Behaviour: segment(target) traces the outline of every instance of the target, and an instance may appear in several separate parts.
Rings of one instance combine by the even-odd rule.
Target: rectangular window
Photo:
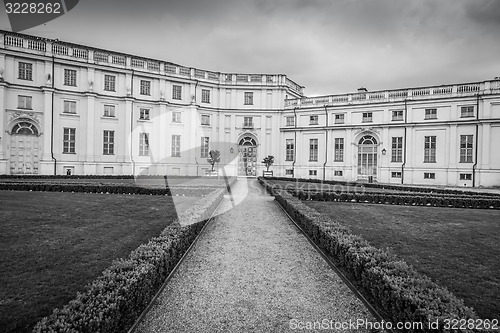
[[[106,117],[115,117],[115,106],[113,105],[104,105],[104,112],[103,116]]]
[[[400,121],[404,120],[403,116],[403,112],[402,110],[398,110],[396,111],[392,111],[392,121]]]
[[[33,67],[34,66],[30,63],[19,62],[18,73],[18,78],[24,80],[28,80],[32,81]]]
[[[143,95],[151,95],[151,81],[145,80],[140,80],[140,94]]]
[[[210,124],[210,115],[201,115],[201,125],[209,126]]]
[[[472,163],[473,161],[473,135],[461,135],[460,138],[460,162],[463,163]]]
[[[244,95],[244,105],[253,105],[253,92],[245,92]]]
[[[424,173],[424,179],[435,179],[435,173]]]
[[[26,96],[18,95],[18,108],[23,109],[32,109],[32,97],[30,96]]]
[[[402,178],[402,172],[391,172],[391,178]]]
[[[139,142],[139,155],[142,156],[149,156],[149,134],[147,133],[140,133]]]
[[[436,162],[436,136],[425,136],[424,139],[424,162],[432,163]]]
[[[64,100],[63,103],[63,113],[77,114],[76,113],[76,101],[72,101]]]
[[[76,86],[76,80],[77,72],[76,70],[68,69],[64,69],[64,85],[71,86]]]
[[[73,154],[75,153],[76,139],[76,128],[63,128],[63,153]]]
[[[468,173],[469,174],[460,174],[460,180],[472,180],[472,174]]]
[[[309,175],[312,176],[317,176],[317,170],[309,170]]]
[[[105,75],[104,78],[104,90],[107,91],[115,91],[116,87],[116,77],[113,75]]]
[[[334,162],[341,162],[343,161],[344,151],[344,138],[335,138],[334,151]]]
[[[181,100],[182,98],[182,86],[178,85],[173,85],[172,90],[172,99]]]
[[[172,153],[172,157],[180,157],[180,144],[181,136],[179,135],[172,135],[172,148],[171,146]]]
[[[433,108],[434,109],[425,109],[425,119],[437,119],[437,109]]]
[[[286,139],[286,153],[285,160],[288,161],[293,161],[294,159],[294,151],[295,153],[294,146],[294,139]]]
[[[295,124],[295,118],[293,116],[289,116],[287,117],[286,118],[286,126],[294,126]]]
[[[285,171],[285,175],[293,176],[293,169],[286,169]]]
[[[318,139],[310,139],[310,143],[309,152],[310,153],[309,157],[309,161],[318,161]]]
[[[114,131],[108,130],[104,130],[103,133],[103,154],[106,155],[113,155],[114,153]]]
[[[201,102],[204,103],[210,103],[210,90],[206,89],[202,89],[202,98]]]
[[[344,124],[345,119],[344,116],[346,115],[342,114],[335,114],[335,124]]]
[[[208,158],[209,156],[209,137],[202,137],[201,140],[201,153],[200,157],[203,158]]]
[[[244,122],[243,127],[246,128],[252,128],[254,127],[253,122],[253,117],[244,117]]]
[[[150,109],[146,108],[141,108],[140,111],[139,119],[142,120],[149,120],[150,118]]]
[[[474,115],[474,106],[464,106],[466,107],[461,107],[461,116],[462,118],[469,117],[473,117]]]
[[[372,112],[364,112],[362,115],[362,122],[372,122]]]
[[[318,125],[318,117],[317,115],[314,115],[310,116],[309,120],[309,124],[312,125]]]
[[[335,170],[334,172],[334,176],[343,176],[343,171],[341,170]]]
[[[391,162],[402,162],[403,142],[403,138],[401,137],[392,137],[392,151]]]
[[[181,112],[179,112],[173,111],[172,114],[172,122],[175,123],[181,123]]]

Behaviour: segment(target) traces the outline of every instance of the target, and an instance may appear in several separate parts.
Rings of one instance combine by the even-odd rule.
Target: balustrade
[[[33,50],[46,52],[46,44],[44,41],[30,40],[29,38],[28,43],[28,48]]]
[[[145,66],[145,64],[144,60],[140,59],[138,59],[132,58],[131,61],[131,66],[137,68],[144,68]]]
[[[160,66],[159,62],[148,61],[147,64],[147,69],[153,71],[158,71],[160,70]]]
[[[69,51],[68,47],[63,45],[53,44],[52,47],[52,52],[56,54],[68,56],[69,52]]]
[[[467,84],[459,85],[457,89],[457,92],[460,93],[471,93],[478,92],[480,89],[480,84],[476,83],[474,84]]]
[[[73,57],[83,59],[88,60],[89,56],[89,51],[84,49],[73,48]]]
[[[191,71],[190,68],[184,67],[179,67],[179,74],[185,76],[189,76],[191,75]]]
[[[93,56],[93,60],[96,62],[100,62],[107,63],[109,62],[109,54],[100,52],[94,52]]]
[[[125,66],[126,64],[126,58],[124,56],[112,55],[111,60],[112,58],[112,63],[115,64]]]

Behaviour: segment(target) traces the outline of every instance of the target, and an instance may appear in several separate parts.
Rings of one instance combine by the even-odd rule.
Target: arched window
[[[365,177],[376,176],[377,172],[377,141],[372,135],[367,135],[362,137],[359,141],[358,154],[358,175],[364,178]]]
[[[360,145],[377,144],[377,140],[372,136],[368,135],[362,137],[359,142]]]
[[[257,146],[255,139],[254,139],[250,137],[245,137],[241,139],[239,143],[240,146]]]
[[[38,135],[38,131],[36,127],[32,123],[26,122],[19,122],[13,127],[12,131],[12,135]]]

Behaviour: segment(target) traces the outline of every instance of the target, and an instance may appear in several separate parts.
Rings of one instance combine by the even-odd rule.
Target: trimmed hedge
[[[116,332],[126,332],[134,323],[147,306],[177,263],[201,230],[223,196],[225,189],[220,189],[203,198],[164,230],[159,237],[152,238],[149,242],[140,246],[130,254],[128,258],[114,261],[110,267],[104,271],[102,275],[89,284],[84,292],[77,294],[76,298],[60,309],[55,309],[51,315],[42,319],[32,330],[36,333],[59,332],[75,333]]]
[[[309,207],[286,191],[282,191],[280,187],[269,183],[264,178],[259,178],[260,182],[273,195],[280,204],[301,227],[315,243],[337,260],[339,264],[362,289],[372,301],[382,310],[389,321],[394,322],[420,322],[424,324],[438,320],[439,324],[438,332],[451,332],[444,328],[444,320],[457,319],[477,319],[476,315],[472,309],[467,306],[446,289],[437,285],[427,277],[417,272],[405,262],[398,259],[387,251],[375,248],[361,237],[352,234],[348,228]],[[463,330],[457,332],[477,332],[473,330]],[[418,332],[406,330],[405,332]]]
[[[204,196],[215,190],[215,187],[202,186],[198,187],[180,187],[164,188],[142,187],[132,185],[96,184],[79,184],[57,183],[36,183],[22,182],[20,183],[11,182],[7,183],[0,183],[0,190],[34,191],[59,192],[73,192],[96,193],[119,194],[157,195],[165,195],[169,196],[174,195],[183,195]]]
[[[205,176],[192,176],[170,175],[140,175],[136,176],[132,175],[72,175],[39,175],[35,174],[33,175],[23,174],[13,175],[1,174],[0,179],[173,179],[186,178],[184,179],[200,178]]]
[[[426,195],[404,194],[378,193],[374,193],[368,192],[363,194],[349,193],[342,193],[338,194],[334,192],[324,191],[306,191],[294,189],[289,189],[286,191],[301,200],[330,201],[340,201],[374,203],[404,205],[433,206],[442,207],[466,208],[487,209],[500,209],[500,199],[479,197],[453,196],[438,196]]]
[[[371,183],[362,183],[342,181],[325,180],[313,179],[297,178],[279,177],[264,177],[268,180],[275,180],[293,182],[298,182],[319,183],[335,185],[350,186],[356,187],[354,186],[364,187],[385,189],[403,191],[411,192],[430,193],[437,194],[435,193],[446,194],[460,194],[470,196],[485,196],[500,197],[500,194],[484,192],[467,191],[463,190],[446,189],[432,188],[418,187],[402,185],[383,184]]]

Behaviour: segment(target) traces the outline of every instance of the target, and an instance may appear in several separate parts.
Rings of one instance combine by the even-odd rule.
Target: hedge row
[[[193,176],[171,175],[140,175],[136,176],[132,175],[43,175],[33,174],[35,175],[23,174],[13,175],[1,174],[0,179],[158,179],[174,179],[184,178],[188,179],[195,178],[205,178],[205,175],[201,176]]]
[[[342,181],[324,180],[314,179],[279,177],[266,177],[267,180],[275,180],[293,182],[298,182],[319,183],[335,185],[352,186],[352,187],[357,186],[364,187],[385,189],[403,191],[412,192],[429,193],[454,194],[458,194],[470,196],[489,196],[500,197],[500,194],[495,193],[481,192],[470,191],[450,189],[429,188],[423,187],[419,187],[400,185],[383,184],[371,183],[361,183]]]
[[[309,207],[290,194],[275,187],[260,177],[260,181],[281,205],[309,236],[313,241],[337,261],[355,282],[382,311],[390,322],[418,322],[425,323],[439,321],[439,328],[436,332],[451,332],[444,328],[444,320],[457,319],[477,319],[476,315],[472,309],[464,305],[463,301],[458,299],[446,289],[437,285],[427,277],[416,272],[413,267],[395,257],[386,251],[375,248],[361,237],[352,234],[348,228]],[[456,332],[476,332],[472,330],[459,330]],[[406,330],[405,332],[418,332],[416,331]]]
[[[301,200],[358,202],[373,203],[404,205],[431,206],[443,207],[466,208],[489,209],[500,209],[500,199],[492,198],[460,197],[451,197],[426,195],[404,194],[376,193],[372,193],[368,192],[363,194],[349,193],[338,193],[324,191],[320,192],[307,191],[292,189],[288,189],[289,193]]]
[[[157,195],[164,195],[173,196],[179,195],[198,196],[206,195],[214,190],[214,187],[194,188],[185,187],[183,188],[178,187],[168,188],[149,188],[130,185],[89,184],[78,184],[56,183],[0,183],[0,190],[36,191],[59,192],[73,192],[96,193],[121,194]]]
[[[2,174],[4,175],[0,175],[0,179],[135,179],[134,175],[26,175],[22,174],[18,175],[8,175]]]
[[[310,192],[324,192],[331,193],[339,195],[343,193],[365,194],[376,195],[385,195],[389,194],[396,195],[416,195],[437,197],[456,198],[476,198],[493,199],[500,200],[500,197],[488,195],[476,194],[472,196],[467,194],[447,194],[441,193],[419,192],[413,192],[399,191],[393,192],[392,190],[386,191],[370,191],[367,193],[364,188],[359,186],[353,188],[336,188],[334,184],[333,187],[313,188],[315,187],[309,186],[308,187],[302,186],[295,187],[289,186],[285,186],[284,189],[290,189],[299,191]]]
[[[36,333],[61,332],[70,333],[125,332],[131,327],[152,299],[172,270],[206,223],[207,218],[216,207],[225,192],[224,188],[220,189],[202,199],[187,214],[183,214],[163,231],[159,237],[152,238],[149,242],[140,246],[130,254],[129,258],[117,260],[96,279],[87,286],[84,292],[77,294],[76,298],[60,309],[55,309],[51,315],[42,319],[32,330]]]

